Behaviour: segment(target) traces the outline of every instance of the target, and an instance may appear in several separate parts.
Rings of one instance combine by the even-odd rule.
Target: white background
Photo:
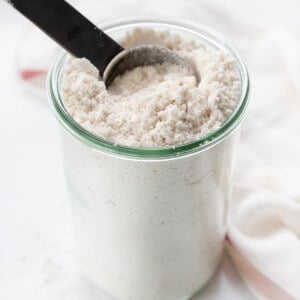
[[[74,253],[68,201],[66,196],[57,126],[47,104],[45,97],[33,94],[28,87],[18,78],[16,57],[22,52],[22,40],[25,33],[36,30],[21,16],[1,0],[0,5],[0,184],[0,300],[28,299],[33,300],[76,300],[82,299],[86,300],[107,299],[82,278],[78,269]],[[183,1],[160,0],[146,1],[133,0],[129,1],[82,1],[77,5],[95,22],[115,17],[142,13],[147,14],[173,15],[211,26],[227,35],[234,43],[248,62],[253,83],[252,102],[242,136],[242,142],[238,160],[248,160],[242,152],[250,148],[245,146],[258,141],[258,146],[254,149],[263,169],[281,168],[282,177],[289,178],[276,187],[290,191],[300,177],[298,160],[299,144],[295,147],[294,140],[288,145],[289,151],[285,153],[286,148],[280,147],[280,140],[277,148],[262,146],[262,142],[265,138],[270,143],[281,138],[283,133],[273,135],[275,131],[262,132],[267,121],[274,127],[283,119],[296,120],[299,116],[299,68],[297,61],[287,62],[281,58],[282,47],[286,49],[296,47],[293,43],[299,41],[300,28],[299,17],[300,6],[297,1],[199,1],[195,0]],[[220,299],[224,300],[253,299],[234,269],[229,259],[225,257],[221,270],[211,284],[197,299]],[[250,172],[239,173],[245,181],[255,181],[255,175]],[[281,75],[289,68],[293,84],[289,84]],[[46,50],[38,41],[35,46],[37,55]],[[288,110],[281,110],[283,101],[287,100]],[[287,165],[283,157],[294,162]],[[269,110],[274,110],[273,115],[263,113]],[[299,124],[295,122],[293,128],[299,129]],[[291,102],[298,111],[291,109]]]

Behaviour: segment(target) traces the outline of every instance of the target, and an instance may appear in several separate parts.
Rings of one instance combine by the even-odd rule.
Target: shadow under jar
[[[74,121],[63,106],[60,91],[63,69],[70,56],[65,53],[59,56],[54,63],[48,78],[47,91],[52,109],[61,126],[65,170],[73,214],[74,232],[76,238],[81,268],[92,281],[115,299],[130,300],[170,300],[188,298],[200,291],[212,276],[217,267],[222,254],[226,227],[226,215],[230,194],[234,144],[238,136],[238,126],[244,115],[248,101],[249,83],[246,67],[237,52],[220,36],[201,26],[184,22],[167,19],[145,19],[133,18],[112,21],[99,26],[115,39],[123,37],[127,31],[137,27],[152,28],[159,31],[166,30],[199,40],[232,56],[235,60],[241,83],[240,98],[232,115],[222,124],[220,128],[201,139],[182,146],[158,148],[132,148],[113,144],[91,134]]]

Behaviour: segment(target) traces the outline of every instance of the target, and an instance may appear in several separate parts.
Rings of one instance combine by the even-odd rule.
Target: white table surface
[[[108,299],[82,277],[78,268],[74,252],[68,200],[66,194],[60,147],[56,123],[50,111],[45,98],[37,97],[27,91],[16,74],[15,61],[15,53],[20,41],[24,26],[28,26],[28,22],[7,6],[2,0],[0,6],[0,123],[0,279],[0,300],[7,300],[53,300],[76,300],[82,299],[87,300]],[[211,283],[196,299],[249,300],[254,298],[245,286],[228,257],[224,257],[221,268]]]

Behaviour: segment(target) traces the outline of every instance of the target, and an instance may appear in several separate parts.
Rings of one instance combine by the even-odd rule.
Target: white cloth
[[[240,143],[237,148],[237,157],[234,181],[234,189],[229,218],[227,249],[244,279],[259,298],[277,300],[300,299],[300,189],[299,185],[300,173],[300,25],[299,17],[300,3],[296,1],[245,1],[229,0],[202,1],[192,0],[187,1],[157,0],[150,1],[134,0],[124,2],[104,0],[98,1],[79,1],[77,6],[95,21],[106,19],[128,14],[148,13],[173,15],[210,26],[224,33],[234,42],[248,63],[252,88],[249,112],[244,124]],[[45,59],[52,57],[51,50],[48,56],[35,50],[20,52],[20,66],[24,79],[31,80],[41,73],[29,72],[40,69],[41,65],[45,66]]]

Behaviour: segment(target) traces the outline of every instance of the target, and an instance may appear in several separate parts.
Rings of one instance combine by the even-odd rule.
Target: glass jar
[[[220,35],[195,24],[167,19],[146,19],[133,18],[112,21],[99,26],[116,40],[123,37],[126,32],[136,27],[148,27],[158,30],[166,30],[197,39],[234,57],[241,82],[241,90],[240,99],[234,112],[220,128],[201,139],[178,147],[151,148],[132,148],[113,144],[91,134],[74,121],[67,112],[63,105],[60,93],[60,87],[63,68],[69,58],[69,54],[60,55],[54,63],[48,77],[47,92],[53,111],[61,126],[65,170],[73,213],[74,232],[77,242],[80,264],[84,273],[103,290],[115,299],[130,300],[169,300],[189,298],[202,288],[213,275],[222,254],[226,225],[226,213],[230,195],[233,149],[237,135],[236,129],[243,118],[248,101],[249,83],[247,71],[243,61],[234,49]]]

